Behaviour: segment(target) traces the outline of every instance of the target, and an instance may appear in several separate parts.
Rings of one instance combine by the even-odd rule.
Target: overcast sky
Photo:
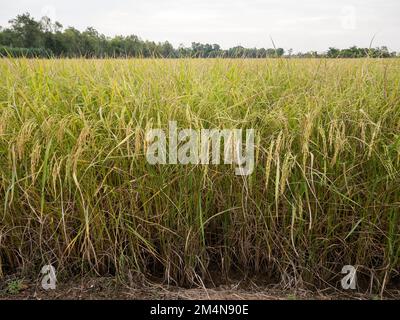
[[[71,25],[81,30],[93,25],[99,32],[109,36],[135,34],[144,39],[159,41],[167,40],[177,47],[179,44],[190,45],[192,41],[207,43],[218,43],[224,48],[240,45],[247,47],[271,47],[271,37],[277,45],[286,49],[293,48],[295,52],[312,50],[323,51],[331,46],[342,48],[354,45],[367,47],[375,35],[373,46],[387,45],[390,50],[400,51],[400,0],[254,0],[98,0],[1,0],[0,9],[0,26],[7,26],[10,19],[23,12],[29,12],[36,18],[47,15],[61,22],[66,27]]]

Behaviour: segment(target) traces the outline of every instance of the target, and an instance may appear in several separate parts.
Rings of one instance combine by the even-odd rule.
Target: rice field
[[[16,272],[37,276],[43,265],[51,264],[56,267],[59,279],[82,275],[112,275],[122,280],[131,277],[153,279],[182,286],[200,286],[228,282],[233,278],[256,278],[283,288],[340,288],[341,270],[346,265],[356,266],[358,274],[358,289],[381,293],[400,277],[400,59],[186,59],[76,60],[0,59],[0,278]],[[167,128],[170,120],[176,121],[179,128],[204,129],[255,128],[255,168],[250,176],[236,176],[231,165],[151,165],[146,159],[146,132],[153,128]]]

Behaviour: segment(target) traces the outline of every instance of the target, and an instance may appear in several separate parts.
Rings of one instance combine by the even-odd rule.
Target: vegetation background
[[[193,42],[191,47],[184,47],[174,48],[168,41],[161,43],[141,40],[137,35],[123,36],[118,36],[110,38],[98,33],[92,26],[82,32],[72,27],[64,29],[60,23],[51,21],[48,17],[43,17],[40,21],[36,21],[29,13],[24,13],[11,20],[9,28],[0,29],[0,56],[27,57],[40,57],[44,58],[57,57],[81,57],[94,58],[117,57],[151,57],[178,58],[182,57],[203,58],[213,58],[217,57],[232,58],[254,58],[281,57],[285,55],[284,49],[273,46],[273,48],[246,48],[238,46],[224,50],[217,44],[204,44]],[[305,53],[300,52],[295,54],[290,49],[286,56],[293,57],[312,57],[345,58],[378,57],[382,58],[395,57],[397,52],[389,52],[388,47],[374,48],[358,48],[354,46],[346,49],[329,48],[325,54],[312,51]]]

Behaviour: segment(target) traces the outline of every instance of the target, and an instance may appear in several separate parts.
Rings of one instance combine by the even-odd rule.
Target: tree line
[[[374,48],[362,48],[352,47],[348,49],[341,49],[331,48],[325,53],[312,52],[294,54],[291,48],[286,54],[283,48],[248,48],[237,46],[227,49],[223,49],[217,44],[205,44],[194,42],[189,48],[182,45],[177,48],[167,41],[163,42],[158,42],[143,40],[136,35],[107,37],[90,26],[82,32],[73,27],[64,28],[59,22],[53,22],[49,17],[44,17],[37,21],[28,13],[24,13],[9,21],[10,26],[6,28],[0,27],[0,56],[27,57],[38,57],[42,58],[59,57],[67,57],[72,58],[76,57],[99,58],[113,57],[117,58],[130,57],[152,57],[179,58],[183,57],[206,58],[220,57],[225,58],[246,58],[289,57],[318,57],[337,58],[341,57],[348,58],[373,57],[389,58],[397,56],[396,52],[389,52],[388,47]]]

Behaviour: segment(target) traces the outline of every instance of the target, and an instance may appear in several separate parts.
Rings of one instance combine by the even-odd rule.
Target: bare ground
[[[368,294],[368,293],[347,292],[335,290],[323,291],[317,291],[291,290],[285,291],[279,290],[269,287],[261,287],[254,284],[247,285],[245,289],[242,288],[240,283],[215,287],[216,288],[183,288],[154,283],[148,283],[130,286],[118,283],[114,278],[91,278],[93,277],[79,280],[72,280],[65,283],[58,283],[55,290],[47,290],[42,289],[40,281],[21,281],[16,285],[10,287],[10,281],[3,281],[0,291],[0,300],[21,300],[49,300],[57,299],[76,300],[107,300],[111,299],[126,300],[141,300],[145,299],[154,300],[208,300],[277,300],[298,299],[302,300],[315,299],[320,300],[343,299],[355,299],[359,300],[378,299],[400,299],[400,290],[393,290],[386,292],[384,296]]]

